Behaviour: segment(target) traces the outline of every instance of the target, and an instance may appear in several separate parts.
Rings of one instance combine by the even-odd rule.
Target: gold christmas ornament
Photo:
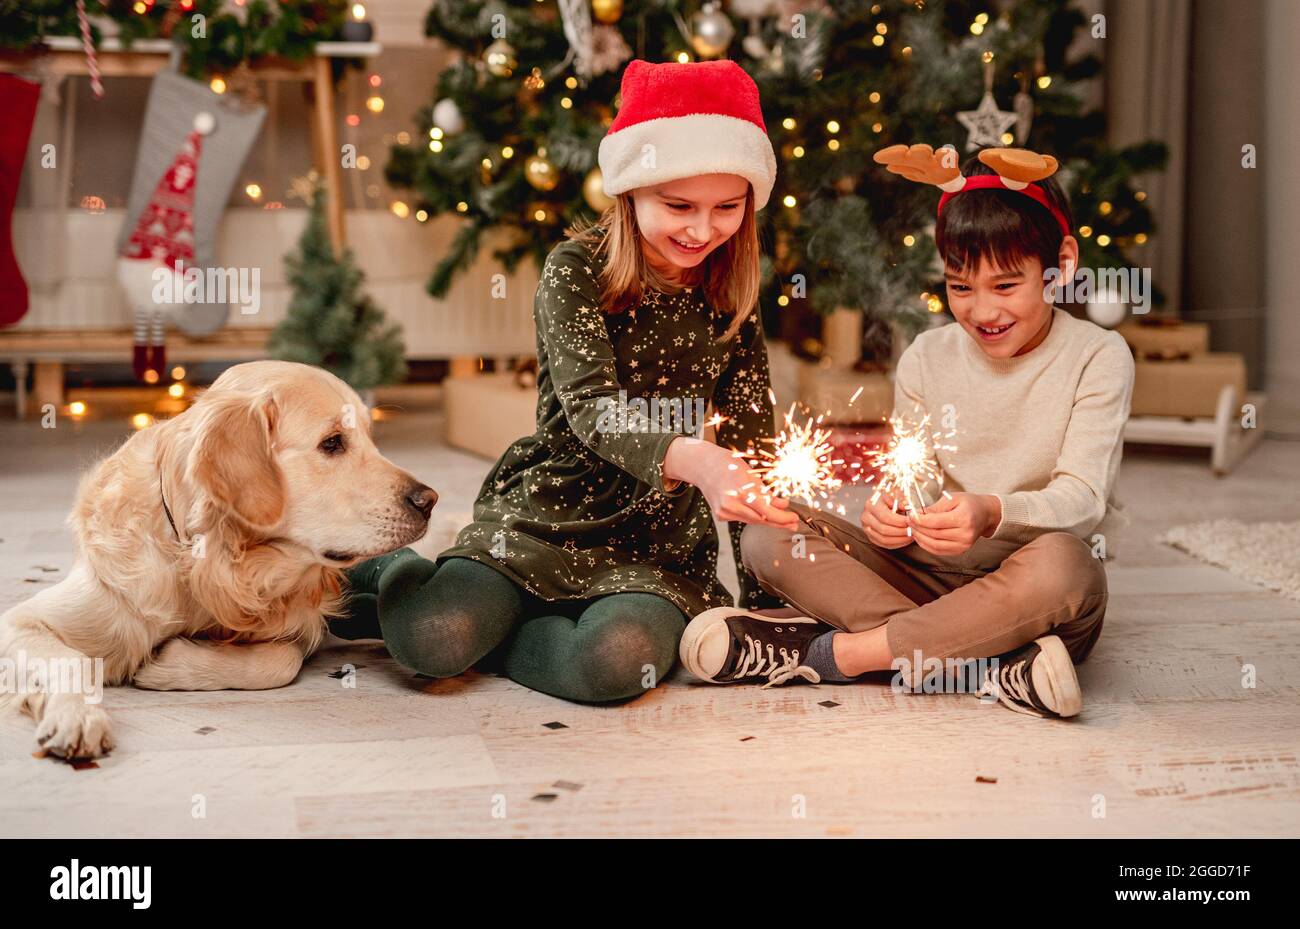
[[[534,93],[544,88],[545,82],[541,69],[535,66],[529,75],[523,79],[522,85],[525,90]]]
[[[710,59],[723,56],[734,36],[735,30],[728,16],[720,10],[720,5],[712,0],[705,3],[700,11],[695,14],[691,21],[692,31],[691,44],[698,56]]]
[[[556,188],[559,182],[559,173],[556,167],[547,157],[545,148],[540,148],[537,153],[529,157],[525,163],[525,178],[530,185],[539,191],[548,192]]]
[[[491,73],[498,77],[510,77],[517,66],[517,61],[514,48],[504,39],[497,39],[486,48],[483,54],[483,60]]]
[[[595,167],[586,176],[583,183],[583,195],[587,204],[598,213],[602,213],[614,204],[615,200],[604,193],[603,185],[603,177],[599,167]]]
[[[592,0],[592,11],[596,20],[602,23],[611,24],[618,22],[623,12],[623,0]]]

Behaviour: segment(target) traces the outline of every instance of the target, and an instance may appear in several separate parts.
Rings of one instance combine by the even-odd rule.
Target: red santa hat
[[[746,178],[753,185],[755,210],[767,204],[776,177],[776,158],[765,127],[756,84],[742,68],[731,60],[684,63],[670,62],[654,64],[641,60],[632,60],[622,75],[620,108],[600,146],[598,158],[605,193],[611,197],[636,188],[703,174],[735,174]]]
[[[195,190],[202,147],[202,136],[212,131],[214,119],[209,113],[199,113],[196,117],[194,130],[187,136],[176,157],[154,190],[122,252],[124,258],[151,261],[174,269],[179,261],[192,262],[194,257],[194,214]]]

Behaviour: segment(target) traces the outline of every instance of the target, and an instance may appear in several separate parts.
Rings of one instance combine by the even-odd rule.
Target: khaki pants
[[[801,522],[795,533],[753,523],[745,528],[741,543],[743,562],[763,587],[806,615],[852,633],[886,625],[887,642],[894,657],[968,660],[1002,655],[1049,633],[1060,637],[1076,664],[1088,656],[1100,634],[1107,601],[1107,586],[1103,565],[1080,538],[1064,532],[1046,533],[1011,553],[997,566],[984,569],[951,569],[915,544],[887,551],[869,542],[859,525],[797,504]]]

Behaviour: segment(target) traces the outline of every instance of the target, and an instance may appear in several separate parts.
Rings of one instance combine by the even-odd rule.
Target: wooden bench
[[[81,331],[35,330],[0,332],[0,362],[8,362],[16,380],[15,407],[19,419],[27,416],[27,395],[26,380],[29,369],[34,368],[33,394],[37,411],[48,403],[60,409],[64,398],[64,363],[131,362],[133,341],[131,329]],[[227,328],[202,339],[191,338],[170,330],[167,335],[167,355],[169,362],[196,363],[215,361],[243,362],[267,357],[267,344],[271,331],[269,327]]]

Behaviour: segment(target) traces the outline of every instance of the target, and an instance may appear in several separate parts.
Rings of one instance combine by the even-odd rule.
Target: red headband
[[[970,190],[989,189],[1009,190],[1029,197],[1047,208],[1056,220],[1063,236],[1071,235],[1070,226],[1063,212],[1051,202],[1039,184],[1030,183],[1022,188],[1009,187],[1003,182],[1003,178],[996,174],[967,176],[960,190],[953,192],[944,192],[939,200],[937,215],[941,215],[945,205],[953,197]]]

